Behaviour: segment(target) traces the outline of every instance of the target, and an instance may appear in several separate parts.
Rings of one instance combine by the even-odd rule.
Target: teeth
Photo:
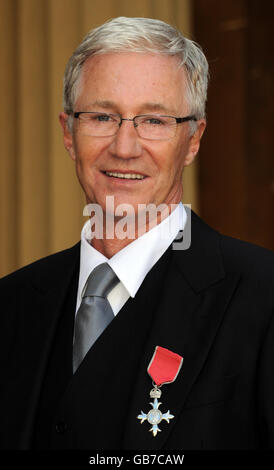
[[[130,173],[129,174],[108,172],[106,171],[105,173],[109,176],[118,177],[116,178],[133,179],[144,179],[145,177],[143,175]]]

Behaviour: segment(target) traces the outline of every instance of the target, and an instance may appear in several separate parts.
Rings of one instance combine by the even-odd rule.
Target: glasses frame
[[[162,117],[162,118],[166,117],[175,119],[175,123],[178,124],[190,121],[197,121],[197,119],[195,115],[191,115],[183,117],[178,117],[167,115],[152,114],[148,114],[136,115],[135,117],[131,118],[122,118],[119,114],[111,113],[106,113],[102,112],[102,114],[118,117],[120,118],[120,122],[119,122],[117,130],[115,133],[104,137],[110,137],[116,135],[118,131],[121,126],[123,121],[132,121],[135,128],[137,128],[139,124],[136,124],[136,118],[149,116]],[[80,115],[83,114],[100,114],[100,112],[96,111],[80,111],[76,112],[73,112],[73,117],[77,119],[79,119]],[[161,139],[152,139],[155,140],[163,140]],[[103,137],[101,136],[96,136],[99,137]]]

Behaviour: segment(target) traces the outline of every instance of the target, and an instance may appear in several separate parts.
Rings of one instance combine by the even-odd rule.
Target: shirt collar
[[[141,236],[133,241],[109,259],[92,247],[88,240],[88,233],[90,233],[90,219],[85,224],[81,233],[80,268],[78,291],[78,297],[81,296],[82,290],[91,271],[98,265],[102,263],[107,262],[111,267],[125,287],[131,297],[135,296],[146,275],[163,254],[177,236],[178,232],[184,228],[187,216],[183,204],[179,203],[169,216],[164,219],[163,221]],[[134,269],[130,268],[134,265]]]

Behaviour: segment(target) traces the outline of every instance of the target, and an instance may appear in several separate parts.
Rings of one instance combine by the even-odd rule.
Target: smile
[[[134,173],[125,173],[111,172],[105,171],[104,173],[108,176],[118,178],[126,179],[130,179],[137,180],[135,179],[141,180],[147,177],[144,177],[146,176],[140,174]]]

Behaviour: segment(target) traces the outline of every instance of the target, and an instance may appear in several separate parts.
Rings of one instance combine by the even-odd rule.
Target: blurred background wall
[[[197,162],[185,171],[183,178],[184,202],[192,204],[192,208],[214,227],[225,233],[274,249],[274,188],[272,95],[273,91],[273,59],[272,55],[273,13],[273,1],[237,0],[222,2],[212,0],[103,0],[0,0],[0,267],[0,275],[4,275],[34,260],[70,246],[79,240],[81,228],[85,220],[82,214],[85,201],[75,175],[73,164],[63,147],[61,129],[58,122],[58,114],[62,109],[62,78],[66,62],[74,49],[90,29],[115,16],[141,16],[161,19],[176,26],[187,35],[201,44],[210,62],[211,74],[208,109],[208,125]]]

